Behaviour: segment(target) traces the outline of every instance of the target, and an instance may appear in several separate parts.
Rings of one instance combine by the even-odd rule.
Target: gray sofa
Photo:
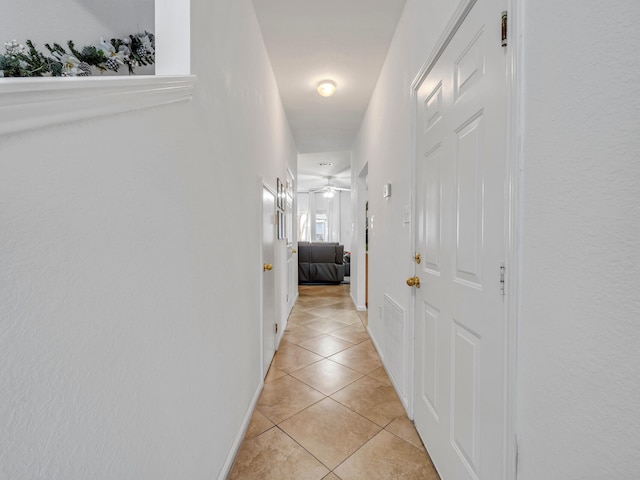
[[[299,284],[338,284],[342,282],[345,274],[343,261],[344,253],[344,246],[337,243],[298,242],[298,262]]]

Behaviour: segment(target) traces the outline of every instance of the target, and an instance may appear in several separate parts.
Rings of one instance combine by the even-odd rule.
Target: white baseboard
[[[287,318],[281,327],[281,331],[277,334],[276,343],[276,352],[280,347],[280,345],[286,329],[288,325],[288,318]]]
[[[354,295],[350,293],[350,297],[357,312],[358,311],[367,311],[367,306],[365,305],[358,305],[357,302],[353,296]]]
[[[257,403],[264,386],[264,381],[261,380],[250,404],[240,429],[238,433],[222,470],[217,480],[226,480],[231,470],[234,461],[238,452],[247,430]]]
[[[389,379],[408,416],[410,411],[408,399],[403,396],[393,376],[390,372],[385,362],[384,356],[368,326],[367,331],[373,345],[376,350]]]

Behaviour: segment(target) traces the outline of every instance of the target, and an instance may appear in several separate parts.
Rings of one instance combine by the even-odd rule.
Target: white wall
[[[286,166],[296,171],[296,154],[250,0],[192,0],[192,68],[198,79],[194,101],[0,137],[0,380],[0,478],[131,479],[218,479],[260,383],[260,303],[259,174],[274,187],[276,177],[285,178]]]
[[[338,202],[339,220],[338,224],[340,243],[344,245],[344,251],[351,251],[352,240],[352,220],[351,197],[350,192],[340,191],[337,196],[338,197],[337,204]]]
[[[520,479],[560,478],[565,480],[612,479],[637,479],[640,462],[640,346],[640,164],[638,160],[640,149],[640,28],[640,3],[624,0],[603,3],[594,0],[563,2],[539,0],[525,2],[524,21],[525,46],[524,63],[524,146],[521,315],[519,328],[518,413]]]
[[[358,176],[368,161],[368,191],[370,222],[369,239],[369,328],[378,346],[384,351],[383,329],[379,312],[386,293],[408,313],[412,297],[412,290],[406,286],[406,280],[413,272],[411,245],[411,224],[403,224],[403,209],[411,204],[412,173],[411,168],[411,116],[410,85],[435,44],[456,6],[456,2],[427,2],[416,0],[408,0],[353,150],[352,185],[358,185],[358,195],[364,190],[358,182]],[[354,276],[351,286],[352,297],[358,306],[364,305],[364,278],[361,274],[363,269],[364,223],[357,218],[364,213],[354,211],[356,230],[354,237],[360,240],[352,244],[352,260],[356,262]],[[383,198],[384,183],[392,183],[392,196],[387,199]],[[356,199],[354,207],[363,203]]]
[[[154,31],[154,0],[111,0],[107,2],[96,0],[57,0],[53,2],[42,2],[38,0],[22,0],[18,2],[4,2],[3,13],[0,19],[0,31],[4,38],[0,39],[3,42],[15,39],[21,43],[30,38],[42,48],[46,42],[58,42],[65,46],[67,40],[90,43],[100,39],[100,36],[114,35],[119,36],[146,30]]]

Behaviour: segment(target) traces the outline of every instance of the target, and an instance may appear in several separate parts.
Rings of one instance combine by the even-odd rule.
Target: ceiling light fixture
[[[333,198],[335,194],[333,190],[333,189],[330,188],[326,190],[323,195],[326,198]]]
[[[322,80],[318,85],[317,90],[318,94],[324,97],[330,97],[335,93],[337,86],[336,82],[332,80]]]

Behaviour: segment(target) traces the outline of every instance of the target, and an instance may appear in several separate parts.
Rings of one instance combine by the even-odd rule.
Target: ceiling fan
[[[328,198],[332,198],[337,191],[346,191],[350,192],[351,190],[348,188],[338,187],[334,186],[331,182],[332,177],[327,175],[327,184],[319,188],[310,190],[311,193],[323,193],[324,196]]]

